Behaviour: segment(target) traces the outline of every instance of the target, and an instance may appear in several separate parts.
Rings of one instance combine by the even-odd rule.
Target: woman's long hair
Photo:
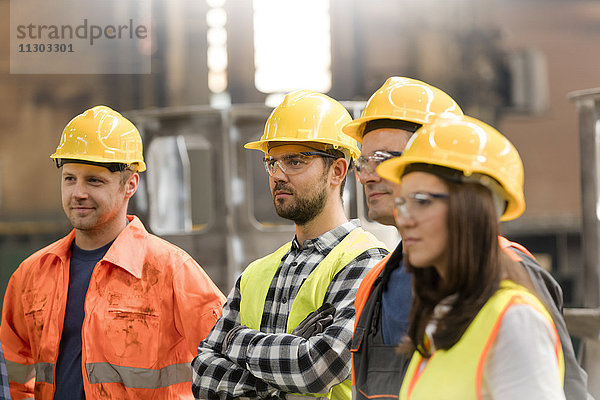
[[[433,337],[436,349],[448,349],[458,342],[471,322],[488,299],[498,290],[502,272],[502,259],[498,241],[499,227],[498,218],[491,193],[488,189],[477,183],[459,183],[447,180],[442,176],[449,189],[449,203],[447,219],[448,233],[448,258],[446,280],[442,281],[434,267],[421,268],[413,267],[406,261],[407,271],[413,272],[413,301],[409,318],[408,339],[403,341],[400,346],[400,351],[410,353],[416,349],[423,357],[430,357],[430,352],[425,344],[425,328],[432,318],[434,308],[443,299],[451,295],[456,296],[448,313],[437,320],[437,327]]]

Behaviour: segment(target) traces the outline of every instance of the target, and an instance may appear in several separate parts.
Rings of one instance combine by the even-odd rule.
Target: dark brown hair
[[[457,296],[449,312],[438,319],[434,340],[437,349],[448,349],[456,344],[479,311],[489,298],[497,291],[501,279],[503,258],[498,243],[499,226],[492,196],[489,190],[477,183],[461,183],[445,180],[449,190],[449,205],[447,217],[448,235],[448,262],[446,279],[442,280],[434,267],[416,268],[407,263],[407,270],[413,273],[413,302],[409,319],[408,338],[400,345],[400,350],[404,352],[418,351],[425,357],[429,357],[430,353],[425,346],[425,328],[432,318],[434,308],[443,299],[451,295]]]
[[[343,152],[339,150],[335,149],[326,149],[325,151],[326,153],[334,155],[336,158],[323,157],[322,159],[325,166],[325,170],[328,171],[331,167],[335,161],[335,160],[339,158],[346,158]],[[346,175],[345,175],[343,179],[340,186],[340,197],[343,201],[343,194],[346,182],[347,177],[349,172],[353,166],[353,161],[350,157]]]

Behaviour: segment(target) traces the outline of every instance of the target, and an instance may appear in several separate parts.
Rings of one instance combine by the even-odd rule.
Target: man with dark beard
[[[261,140],[246,144],[246,148],[261,150],[265,155],[264,161],[276,211],[281,217],[294,221],[296,228],[295,238],[271,254],[250,264],[236,283],[230,294],[222,317],[198,350],[198,355],[193,363],[193,393],[198,399],[263,398],[293,398],[308,397],[350,399],[350,344],[354,320],[353,302],[360,282],[369,269],[387,254],[382,243],[360,228],[358,220],[348,221],[343,210],[342,195],[345,180],[351,161],[360,155],[355,141],[341,132],[342,126],[351,121],[350,115],[338,102],[322,94],[308,91],[299,91],[288,94],[270,116]]]

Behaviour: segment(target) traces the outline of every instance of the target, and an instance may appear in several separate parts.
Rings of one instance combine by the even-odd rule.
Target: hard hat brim
[[[360,117],[345,125],[342,129],[343,133],[351,137],[357,141],[362,144],[363,139],[364,135],[364,131],[366,123],[370,121],[382,119],[389,119],[394,120],[411,122],[421,124],[421,122],[412,119],[402,118],[397,117],[390,115],[373,115],[375,116],[364,117]]]
[[[102,157],[96,157],[88,155],[74,154],[76,155],[63,154],[53,153],[49,158],[56,159],[81,160],[101,164],[110,163],[110,162],[122,164],[127,164],[120,161],[106,161],[106,159]],[[138,165],[136,172],[142,172],[146,170],[146,164],[142,159],[137,161],[133,161],[127,165],[136,164]]]
[[[349,151],[352,158],[356,159],[360,156],[360,152],[355,151],[357,150],[350,149],[343,143],[334,140],[319,138],[318,139],[312,138],[303,139],[301,138],[278,138],[276,139],[262,140],[250,142],[244,145],[244,148],[248,149],[252,149],[259,150],[267,154],[268,152],[268,144],[271,142],[289,142],[290,144],[299,143],[297,144],[308,143],[314,143],[327,144],[332,146],[337,149],[343,149]]]

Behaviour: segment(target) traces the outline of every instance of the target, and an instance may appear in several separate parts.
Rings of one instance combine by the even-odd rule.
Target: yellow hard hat
[[[447,94],[441,90],[424,82],[415,79],[403,77],[390,77],[369,99],[360,117],[343,127],[343,132],[362,143],[366,123],[373,120],[388,119],[406,121],[421,125],[430,124],[437,117],[463,116],[463,113],[458,104]]]
[[[268,142],[316,142],[331,145],[334,149],[343,150],[348,155],[355,159],[361,155],[356,141],[342,132],[342,127],[352,120],[347,110],[339,103],[333,99],[323,94],[306,90],[301,90],[287,94],[281,104],[275,108],[267,120],[263,134],[259,140],[247,143],[244,147],[250,149],[256,149],[268,153]]]
[[[143,172],[146,168],[143,158],[142,140],[136,127],[127,119],[117,112],[106,106],[98,105],[73,118],[63,130],[60,143],[55,152],[49,157],[59,160],[80,160],[95,163],[115,163],[128,165],[137,164],[136,171]]]
[[[507,202],[504,212],[501,217],[502,221],[512,220],[520,216],[525,211],[525,202],[523,193],[524,173],[522,161],[516,149],[509,140],[492,127],[474,118],[465,116],[460,118],[446,119],[438,119],[433,124],[423,127],[412,136],[408,143],[402,156],[385,161],[379,165],[376,171],[383,178],[399,184],[405,168],[412,164],[425,164],[441,166],[459,171],[464,177],[477,176],[487,176],[493,178],[501,187],[502,195]]]

